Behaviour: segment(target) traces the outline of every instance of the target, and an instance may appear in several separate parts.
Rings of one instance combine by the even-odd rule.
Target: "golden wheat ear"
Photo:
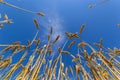
[[[44,16],[46,15],[40,12],[35,13],[38,14],[40,16]]]
[[[34,23],[37,29],[38,29],[39,31],[40,27],[37,20],[35,19],[34,18]]]
[[[84,25],[83,23],[80,29],[80,33],[81,35],[85,27],[85,23]]]
[[[74,45],[76,41],[72,41],[68,46],[68,50],[69,49],[73,46],[71,45]]]
[[[60,36],[61,35],[58,35],[53,42],[54,44],[59,40]]]

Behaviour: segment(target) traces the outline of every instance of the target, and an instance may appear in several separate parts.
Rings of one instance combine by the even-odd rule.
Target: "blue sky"
[[[8,44],[15,41],[20,41],[24,44],[26,44],[27,39],[32,40],[33,36],[35,35],[36,31],[35,24],[34,26],[33,20],[35,17],[39,21],[40,27],[40,31],[39,35],[42,41],[44,42],[46,39],[49,32],[50,26],[53,26],[54,33],[53,38],[55,38],[57,34],[60,34],[61,35],[61,39],[58,43],[57,45],[63,45],[60,43],[64,43],[66,38],[65,37],[64,33],[65,31],[72,32],[79,32],[80,27],[83,23],[86,24],[85,30],[83,32],[82,37],[85,41],[90,43],[92,46],[94,42],[99,42],[99,39],[102,38],[103,40],[103,45],[106,47],[114,48],[115,47],[120,47],[120,37],[119,39],[120,31],[120,27],[117,26],[118,23],[120,23],[120,0],[111,0],[103,4],[97,6],[92,9],[88,9],[88,5],[90,4],[94,4],[102,0],[37,0],[39,1],[31,0],[14,0],[8,1],[10,0],[5,0],[5,1],[18,6],[34,11],[39,11],[45,13],[45,17],[41,17],[34,14],[28,13],[18,10],[15,9],[8,6],[2,5],[0,3],[0,12],[3,16],[3,14],[7,14],[9,17],[9,18],[13,20],[14,24],[9,24],[11,25],[6,24],[4,28],[0,30],[0,43],[3,44]],[[70,58],[65,58],[65,60],[64,61],[69,63],[69,61],[65,61]],[[74,51],[74,47],[72,50]]]
[[[91,4],[93,4],[100,1],[100,0],[95,1],[93,0],[88,0],[90,1],[84,0],[64,0],[56,0],[48,1],[50,0],[45,1],[41,0],[42,1],[35,1],[31,0],[27,1],[21,0],[11,1],[5,0],[12,4],[34,11],[40,11],[44,13],[45,13],[46,16],[44,17],[40,17],[36,15],[29,13],[23,12],[10,7],[4,5],[0,5],[2,16],[4,13],[8,14],[9,18],[11,18],[14,22],[14,24],[9,25],[5,25],[5,28],[1,30],[0,34],[2,37],[1,41],[4,43],[5,42],[11,41],[22,40],[23,42],[28,39],[31,39],[31,36],[34,36],[35,32],[36,31],[34,27],[33,18],[37,18],[39,21],[40,26],[41,24],[41,31],[42,29],[44,33],[49,32],[45,29],[48,29],[49,31],[49,26],[52,25],[59,25],[59,29],[60,27],[61,31],[55,31],[61,33],[62,31],[66,32],[64,31],[74,32],[79,31],[80,26],[84,23],[86,24],[86,27],[84,32],[83,35],[84,40],[86,40],[92,42],[98,41],[102,37],[106,46],[118,46],[119,48],[119,44],[120,38],[117,36],[119,36],[120,30],[117,26],[120,20],[120,18],[119,13],[120,15],[119,7],[120,7],[119,3],[120,1],[118,0],[115,1],[111,0],[110,1],[105,3],[106,4],[99,5],[92,9],[88,9],[88,5]],[[57,26],[53,26],[54,28]],[[24,35],[24,39],[23,37]]]

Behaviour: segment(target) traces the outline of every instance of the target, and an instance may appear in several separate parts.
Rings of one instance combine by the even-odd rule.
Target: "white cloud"
[[[0,18],[2,18],[1,13],[0,14]]]
[[[53,40],[59,35],[60,35],[60,39],[57,41],[53,47],[54,51],[53,53],[56,54],[57,51],[58,53],[57,49],[58,47],[62,47],[65,42],[65,37],[64,33],[65,31],[65,27],[63,23],[64,22],[62,18],[58,15],[54,13],[55,14],[50,14],[50,12],[48,16],[46,13],[47,17],[46,15],[47,19],[39,21],[42,23],[39,23],[43,26],[41,27],[45,29],[41,29],[43,30],[43,34],[45,34],[41,37],[44,38],[41,40],[45,39],[46,41],[47,36],[50,32],[50,28],[52,25],[53,29],[53,33],[51,39],[51,41],[55,41]]]
[[[63,42],[64,38],[64,31],[63,26],[61,22],[62,22],[60,18],[60,17],[57,16],[57,17],[50,18],[49,21],[50,25],[53,27],[53,31],[52,40],[53,40],[58,36],[56,35],[60,35],[60,38],[58,42],[59,43]]]

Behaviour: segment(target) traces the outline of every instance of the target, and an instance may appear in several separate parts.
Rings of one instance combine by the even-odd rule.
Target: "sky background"
[[[45,17],[41,17],[37,15],[21,11],[10,7],[5,5],[0,4],[0,12],[2,15],[3,17],[3,14],[7,14],[10,19],[15,23],[13,24],[6,24],[4,28],[0,30],[0,44],[7,44],[11,43],[15,41],[21,41],[22,44],[26,44],[27,39],[28,40],[32,40],[36,32],[36,29],[32,19],[36,18],[37,19],[40,25],[40,29],[39,36],[42,41],[45,42],[49,33],[50,26],[52,26],[54,32],[53,39],[59,34],[61,35],[61,39],[60,40],[57,44],[58,46],[62,46],[62,43],[64,43],[66,39],[65,34],[63,34],[67,31],[68,32],[79,32],[80,27],[82,24],[86,24],[85,30],[83,32],[82,37],[84,40],[92,45],[93,45],[94,42],[99,42],[100,38],[104,39],[103,40],[103,45],[106,47],[114,48],[115,47],[120,47],[120,36],[119,38],[120,32],[120,27],[117,26],[118,23],[120,23],[120,0],[109,0],[109,1],[105,3],[92,8],[93,9],[88,9],[88,5],[90,4],[94,4],[99,2],[103,0],[36,0],[38,1],[32,0],[4,0],[7,2],[23,8],[38,12],[43,12],[45,15]],[[64,59],[65,63],[69,64],[69,61],[65,61],[69,59],[67,57]],[[72,49],[74,53],[74,46]],[[4,18],[2,17],[0,20],[1,20]]]
[[[73,0],[50,0],[52,1],[46,0],[47,1],[42,0],[38,1],[30,0],[16,0],[8,1],[10,0],[5,0],[6,2],[34,11],[42,12],[47,16],[43,17],[40,17],[34,14],[29,13],[18,10],[4,5],[0,5],[0,10],[2,15],[6,13],[9,17],[9,18],[13,20],[14,24],[8,25],[6,24],[4,29],[1,29],[0,32],[1,40],[0,38],[1,43],[7,43],[19,40],[23,42],[31,38],[35,34],[36,30],[33,21],[34,18],[37,18],[41,27],[41,35],[46,34],[47,34],[50,26],[53,26],[55,33],[62,34],[63,32],[63,35],[65,31],[72,32],[79,32],[79,29],[80,27],[83,23],[86,24],[86,27],[83,33],[83,39],[88,42],[92,43],[97,41],[101,38],[103,38],[105,47],[106,46],[114,46],[119,47],[120,39],[118,36],[119,36],[120,30],[118,26],[117,28],[117,24],[120,22],[120,18],[119,13],[120,15],[119,7],[120,7],[119,3],[120,1],[118,0],[114,0],[116,1],[111,0],[103,4],[97,6],[92,9],[88,9],[88,5],[90,4],[94,4],[103,0]]]

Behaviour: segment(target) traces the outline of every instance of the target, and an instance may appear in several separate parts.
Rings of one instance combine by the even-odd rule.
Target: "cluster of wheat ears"
[[[85,24],[84,24],[80,27],[80,31],[78,34],[77,32],[73,33],[65,32],[65,34],[68,39],[64,42],[63,46],[58,47],[58,50],[55,52],[60,54],[56,57],[54,57],[49,59],[50,55],[53,54],[53,45],[56,45],[57,41],[59,40],[61,36],[59,35],[53,40],[51,40],[51,37],[53,33],[53,27],[50,27],[50,32],[48,36],[47,37],[47,44],[41,45],[40,44],[42,40],[41,40],[38,38],[37,37],[40,30],[39,24],[38,23],[36,19],[34,19],[33,23],[34,21],[37,30],[35,35],[32,41],[28,40],[27,43],[27,45],[22,45],[19,40],[10,44],[0,44],[0,47],[4,47],[3,48],[0,52],[0,80],[81,80],[79,79],[88,80],[120,80],[120,49],[116,48],[112,49],[108,48],[104,48],[102,39],[101,38],[99,43],[94,43],[99,49],[96,50],[95,48],[88,43],[84,41],[81,37],[83,31],[85,27]],[[17,9],[21,10],[35,14],[42,16],[44,16],[44,14],[39,12],[33,12],[29,10],[15,6],[6,2],[2,0],[0,0],[0,3],[6,5],[13,7]],[[71,62],[75,64],[74,65],[70,65],[66,67],[64,65],[62,57],[64,55],[66,55],[71,57]],[[76,46],[77,46],[78,54],[71,54],[74,53],[69,51],[73,45]],[[14,58],[12,57],[16,56],[16,54],[22,55],[20,59],[15,63],[13,65],[12,61],[14,61]],[[26,65],[24,65],[22,64],[28,54],[31,54],[28,59]],[[11,53],[7,58],[3,58],[4,54],[6,54],[9,52]],[[31,47],[35,45],[34,50],[33,48],[31,52]],[[67,49],[69,50],[65,50],[65,47],[69,48]],[[88,69],[84,67],[87,66],[88,68]],[[91,52],[89,51],[91,48]],[[75,40],[73,39],[74,37],[75,39]],[[17,72],[17,73],[14,72],[18,71]]]

